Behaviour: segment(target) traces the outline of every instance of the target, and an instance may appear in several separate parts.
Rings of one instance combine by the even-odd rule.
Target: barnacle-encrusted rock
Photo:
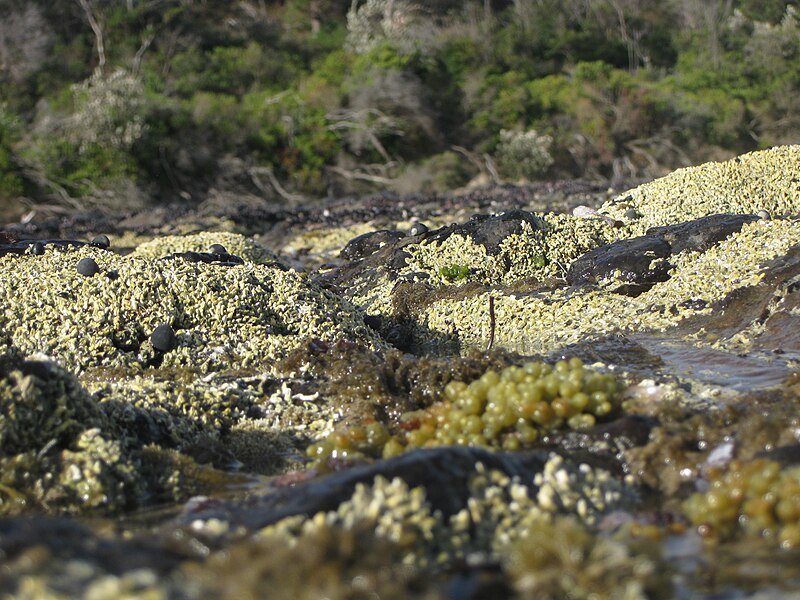
[[[25,361],[5,355],[0,359],[0,485],[0,513],[14,513],[38,505],[57,511],[74,511],[86,509],[117,509],[134,504],[144,491],[137,458],[120,436],[120,429],[108,419],[74,377],[56,365],[43,359]]]
[[[319,276],[322,281],[338,286],[355,304],[371,314],[411,325],[403,345],[418,350],[450,353],[460,348],[486,347],[490,336],[489,294],[495,298],[495,344],[524,352],[539,352],[594,335],[602,336],[621,331],[661,330],[699,311],[710,310],[710,305],[736,289],[755,283],[763,263],[783,255],[798,239],[798,224],[790,218],[746,224],[737,232],[742,222],[753,221],[760,208],[784,216],[800,211],[800,146],[786,146],[745,155],[732,160],[684,169],[609,200],[599,211],[624,225],[612,228],[605,219],[586,219],[564,214],[539,214],[516,211],[491,217],[487,216],[404,239],[358,263],[346,264]],[[641,257],[633,280],[614,264],[589,278],[601,291],[550,290],[538,293],[537,286],[565,276],[576,259],[605,245],[645,235],[649,228],[670,226],[653,232],[664,249]],[[427,299],[400,316],[394,298],[407,284],[415,285]],[[655,284],[637,303],[610,297],[609,290],[641,293]],[[488,244],[476,232],[486,222],[501,224]],[[454,283],[464,289],[459,293],[429,292]],[[720,265],[736,264],[732,280]],[[576,266],[573,273],[576,283],[587,280]],[[685,221],[704,218],[689,227]]]
[[[520,599],[553,600],[564,598],[623,598],[633,600],[649,600],[674,597],[669,570],[661,555],[659,546],[651,540],[620,535],[613,538],[594,534],[570,517],[559,517],[552,521],[539,522],[516,540],[502,557],[503,568],[511,580],[513,588]]]
[[[12,254],[0,258],[0,329],[8,333],[9,341],[25,353],[41,351],[55,357],[73,371],[93,366],[136,368],[142,365],[182,366],[202,370],[228,367],[251,368],[258,365],[268,370],[275,360],[310,336],[329,340],[343,338],[379,345],[378,338],[364,323],[357,311],[332,293],[317,288],[296,272],[250,262],[232,267],[179,260],[162,261],[144,257],[122,256],[88,246],[57,248],[42,257]],[[149,335],[159,324],[172,323],[179,347],[161,358],[156,356]],[[81,277],[72,266],[81,258],[93,258],[103,270],[117,272],[117,278]],[[235,240],[225,240],[228,247],[235,250]]]
[[[174,372],[160,376],[141,376],[109,381],[90,382],[90,388],[102,411],[142,445],[152,444],[162,448],[175,449],[203,464],[209,463],[225,469],[242,465],[248,471],[273,475],[289,469],[302,467],[297,448],[317,427],[325,429],[333,419],[325,405],[319,407],[311,402],[294,402],[290,388],[284,383],[283,392],[266,398],[258,386],[222,376],[198,378],[189,372],[183,374]]]
[[[735,290],[757,285],[764,277],[764,263],[785,256],[800,240],[800,222],[789,220],[758,221],[744,224],[741,231],[702,253],[686,252],[671,256],[674,268],[668,281],[658,283],[634,299],[602,290],[562,289],[530,294],[480,290],[466,297],[433,301],[417,314],[414,337],[418,345],[447,346],[447,339],[461,349],[487,346],[491,331],[489,296],[494,297],[494,345],[526,353],[549,352],[571,343],[633,331],[662,331],[693,315],[711,313],[713,303],[721,301]],[[613,280],[614,288],[620,282]]]
[[[230,598],[253,598],[267,590],[272,600],[309,600],[321,598],[346,598],[369,597],[391,600],[401,600],[412,597],[433,600],[441,597],[437,589],[440,584],[426,571],[412,569],[402,563],[403,548],[383,538],[376,537],[368,525],[345,528],[321,525],[288,543],[286,537],[279,534],[252,537],[211,555],[207,561],[186,563],[181,567],[175,587],[179,596],[189,592],[189,597]]]
[[[671,255],[686,251],[704,252],[733,233],[740,231],[743,224],[757,220],[755,215],[733,215],[717,214],[674,225],[652,228],[643,236],[617,241],[588,252],[571,263],[566,275],[567,281],[573,285],[589,283],[598,283],[605,279],[619,282],[619,286],[613,292],[635,296],[650,288],[657,283],[669,280],[669,272],[673,265],[668,261]]]
[[[215,246],[221,246],[225,252],[255,263],[268,263],[277,261],[278,257],[275,253],[250,239],[239,234],[227,232],[202,232],[181,236],[175,235],[159,236],[150,241],[137,245],[131,256],[142,257],[159,258],[176,253],[191,252],[214,252],[210,247]]]
[[[599,515],[629,503],[637,498],[633,488],[601,469],[595,469],[585,464],[577,465],[557,455],[550,455],[541,472],[529,481],[477,463],[471,473],[466,474],[466,498],[458,499],[458,492],[450,503],[461,503],[461,507],[453,512],[436,509],[436,502],[431,500],[431,490],[423,486],[414,487],[399,476],[389,479],[379,475],[370,483],[357,483],[352,496],[333,510],[319,512],[309,518],[293,515],[262,529],[261,535],[280,533],[289,536],[305,535],[321,527],[335,526],[347,529],[365,525],[373,528],[377,536],[396,543],[405,551],[404,562],[422,567],[435,563],[450,565],[472,553],[497,558],[506,551],[510,543],[525,535],[529,528],[556,515],[574,514],[585,523],[594,523]],[[441,496],[447,489],[436,492]]]
[[[677,170],[665,176],[628,191],[605,203],[599,212],[624,220],[626,211],[633,209],[641,216],[627,225],[631,235],[643,235],[648,228],[679,223],[708,215],[721,213],[754,214],[764,209],[776,217],[796,214],[800,207],[800,145],[787,145],[741,155],[724,162],[712,162]]]

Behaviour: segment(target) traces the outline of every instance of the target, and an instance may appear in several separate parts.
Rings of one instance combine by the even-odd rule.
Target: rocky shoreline
[[[9,239],[0,244],[0,496],[0,553],[8,566],[0,577],[0,590],[17,597],[156,598],[258,597],[267,586],[275,597],[421,597],[476,598],[491,594],[524,598],[601,597],[655,598],[800,593],[795,565],[800,541],[800,412],[798,400],[800,233],[800,146],[786,146],[678,171],[620,193],[582,183],[508,188],[445,198],[335,200],[316,209],[205,206],[185,214],[76,217],[8,227]],[[107,234],[111,245],[79,241]],[[744,555],[754,568],[735,567]]]

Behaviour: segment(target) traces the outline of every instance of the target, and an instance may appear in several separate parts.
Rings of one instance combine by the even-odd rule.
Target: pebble
[[[82,275],[87,277],[91,277],[100,272],[100,268],[94,259],[86,257],[80,260],[76,267],[77,272]]]
[[[209,251],[210,253],[215,254],[228,254],[227,249],[221,244],[215,243],[210,246]]]
[[[421,223],[414,223],[409,230],[409,236],[416,236],[428,232],[429,228],[425,224]]]
[[[110,240],[108,236],[104,234],[100,234],[92,239],[91,244],[95,246],[99,247],[103,249],[107,249],[110,245]]]
[[[45,247],[43,243],[39,242],[33,242],[29,247],[30,254],[39,256],[44,255],[45,251]]]
[[[162,324],[155,328],[150,338],[154,348],[162,352],[168,352],[177,348],[178,343],[177,338],[173,329],[169,324]]]
[[[757,212],[757,215],[760,219],[765,220],[770,220],[773,218],[772,217],[768,210],[762,209]]]

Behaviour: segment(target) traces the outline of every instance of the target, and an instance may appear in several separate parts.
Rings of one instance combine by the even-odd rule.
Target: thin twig
[[[496,322],[494,304],[494,297],[490,295],[489,298],[489,323],[490,327],[489,336],[489,341],[486,350],[490,351],[493,347],[495,339]]]

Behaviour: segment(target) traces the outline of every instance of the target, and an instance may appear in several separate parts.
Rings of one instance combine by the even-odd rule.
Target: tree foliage
[[[797,0],[532,0],[304,0],[221,2],[76,0],[65,2],[7,0],[0,9],[0,198],[27,197],[29,202],[87,202],[113,194],[202,200],[211,190],[254,193],[272,199],[365,191],[377,185],[406,192],[460,186],[476,175],[510,178],[654,176],[682,165],[800,139],[800,20]]]

